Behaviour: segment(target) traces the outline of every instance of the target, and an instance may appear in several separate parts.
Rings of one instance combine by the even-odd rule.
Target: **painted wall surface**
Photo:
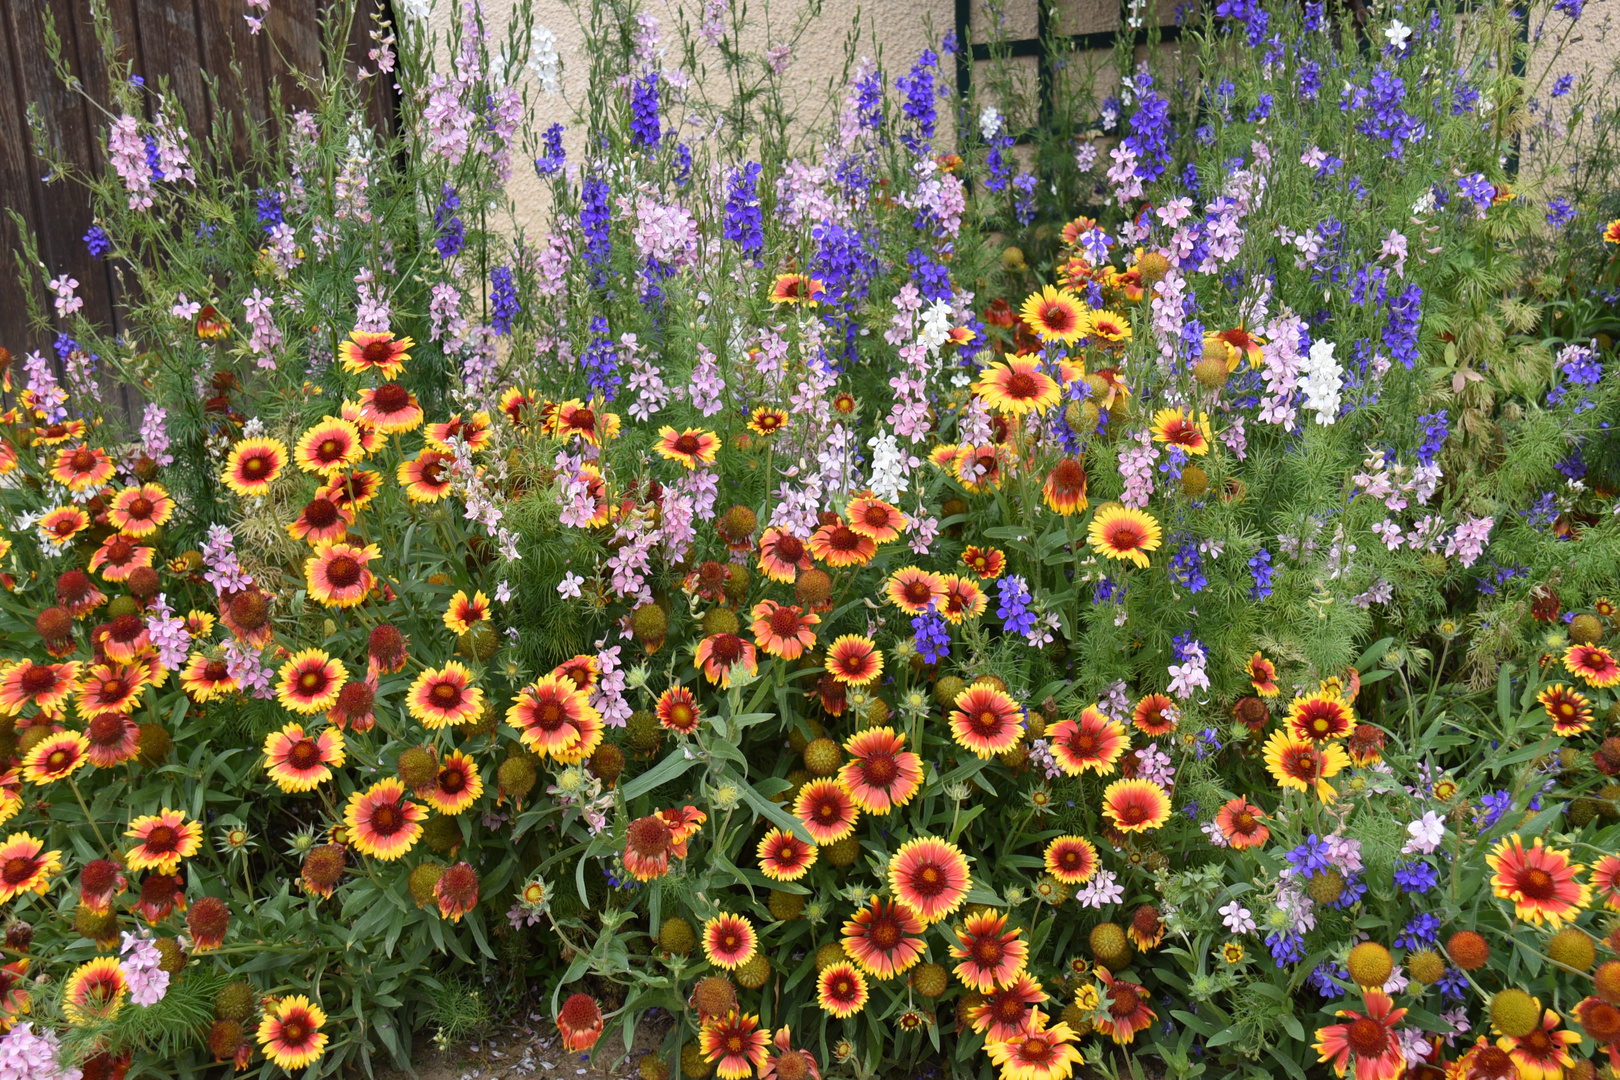
[[[782,76],[786,96],[812,124],[833,122],[838,96],[828,86],[841,85],[847,53],[880,58],[889,71],[904,70],[923,49],[955,26],[955,0],[820,0],[818,14],[812,14],[814,0],[756,1],[749,3],[744,48],[761,54],[790,40],[794,44]],[[1530,69],[1544,103],[1558,76],[1571,73],[1578,79],[1606,81],[1620,53],[1620,0],[1586,0],[1584,16],[1563,42],[1569,22],[1556,14],[1548,20],[1540,51],[1546,57],[1562,44],[1557,64],[1533,58]],[[569,121],[572,105],[581,102],[589,63],[583,24],[589,7],[575,0],[530,0],[535,21],[554,32],[562,64],[562,94],[547,97],[535,89],[540,126]],[[1118,0],[1052,0],[1051,13],[1065,33],[1080,34],[1114,31],[1120,23]],[[543,234],[549,200],[545,186],[531,170],[517,168],[510,189],[516,208],[516,227]],[[696,27],[702,19],[703,0],[646,0],[643,8],[657,19],[670,48],[673,28],[683,17]],[[1006,0],[1001,17],[1011,38],[1035,35],[1038,0]],[[497,39],[504,34],[519,0],[483,0],[488,22]],[[1528,144],[1524,169],[1532,174],[1567,154],[1564,146]],[[453,0],[436,0],[430,19],[442,42],[460,5]],[[981,37],[990,30],[983,4],[974,1],[973,32]],[[1175,0],[1159,0],[1161,19],[1171,22]],[[1112,71],[1099,72],[1099,92],[1116,80]],[[577,160],[580,144],[576,140],[568,144],[570,160]],[[955,78],[950,61],[941,66],[944,77]],[[858,29],[858,40],[851,47],[850,36]],[[1026,62],[1033,79],[1033,59]]]

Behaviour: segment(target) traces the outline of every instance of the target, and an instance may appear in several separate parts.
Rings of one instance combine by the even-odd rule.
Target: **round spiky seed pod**
[[[947,971],[942,965],[930,962],[921,964],[914,968],[910,976],[912,988],[922,997],[936,999],[943,995],[948,988]]]
[[[1603,633],[1603,624],[1596,616],[1584,613],[1575,616],[1567,626],[1567,635],[1570,641],[1579,645],[1595,645],[1601,640]]]
[[[1463,930],[1453,934],[1447,942],[1446,951],[1453,964],[1463,971],[1471,972],[1484,966],[1491,958],[1491,950],[1486,939],[1475,931]]]
[[[704,1080],[712,1073],[713,1065],[704,1057],[700,1045],[695,1042],[688,1042],[682,1048],[680,1056],[680,1069],[682,1077],[689,1077],[695,1080]]]
[[[434,782],[439,772],[438,761],[431,751],[419,746],[413,746],[406,749],[400,753],[396,763],[396,771],[399,778],[408,788],[420,788]]]
[[[1112,922],[1103,922],[1092,928],[1089,937],[1089,944],[1094,957],[1098,963],[1112,971],[1119,971],[1129,965],[1134,955],[1134,951],[1124,929]]]
[[[1143,282],[1150,285],[1163,281],[1169,270],[1169,262],[1166,256],[1158,252],[1146,252],[1138,262],[1138,271]]]
[[[132,595],[142,600],[147,600],[156,595],[161,587],[161,579],[157,571],[150,567],[136,567],[131,572],[125,583]]]
[[[436,815],[423,826],[422,840],[429,850],[437,854],[448,854],[464,841],[460,827],[455,818],[443,815]]]
[[[1492,1023],[1501,1034],[1509,1038],[1522,1038],[1538,1027],[1542,1018],[1539,1003],[1527,992],[1518,988],[1508,988],[1497,993],[1492,999],[1490,1005],[1490,1015]]]
[[[803,894],[790,893],[771,889],[767,902],[767,907],[773,918],[780,922],[790,922],[801,918],[806,904],[806,898]]]
[[[683,917],[673,916],[664,919],[659,932],[659,945],[665,952],[680,956],[689,956],[696,947],[695,931],[691,923]]]
[[[1596,800],[1585,796],[1574,799],[1566,806],[1566,817],[1570,824],[1577,828],[1583,827],[1591,823],[1598,815],[1600,811],[1600,803]]]
[[[590,767],[592,774],[611,786],[623,773],[625,765],[624,752],[614,743],[603,742],[591,756]]]
[[[626,726],[625,743],[632,752],[643,755],[655,754],[661,746],[664,738],[664,729],[659,725],[656,714],[647,710],[637,710],[628,718]]]
[[[118,923],[116,911],[111,908],[101,909],[85,904],[80,904],[74,909],[73,927],[80,936],[93,941],[116,940]]]
[[[716,524],[717,531],[731,544],[739,544],[751,538],[758,525],[757,514],[751,508],[741,505],[734,505],[720,516]]]
[[[945,675],[936,681],[934,687],[934,697],[937,704],[944,708],[954,707],[956,700],[967,688],[967,683],[959,677],[954,675]]]
[[[488,622],[478,622],[457,637],[458,652],[464,657],[482,662],[488,661],[500,647],[500,636]]]
[[[1218,390],[1226,386],[1229,376],[1227,362],[1224,357],[1204,355],[1194,367],[1194,377],[1201,387],[1211,390]]]
[[[1338,870],[1330,868],[1326,871],[1312,876],[1309,880],[1307,891],[1313,901],[1326,905],[1338,901],[1343,894],[1345,887],[1345,880]]]
[[[842,762],[842,751],[838,743],[829,738],[823,737],[810,741],[802,754],[805,766],[813,775],[823,777],[830,776],[837,772]]]
[[[1593,975],[1593,991],[1595,995],[1612,1004],[1620,1004],[1620,961],[1607,961],[1598,966]]]
[[[1393,970],[1393,959],[1388,949],[1379,943],[1369,941],[1358,944],[1350,950],[1347,966],[1352,979],[1356,985],[1364,987],[1381,987],[1388,981]]]
[[[177,974],[184,968],[186,961],[186,955],[178,940],[172,936],[154,939],[153,944],[160,956],[159,968],[172,976]]]
[[[723,1016],[737,1007],[738,1000],[735,987],[731,980],[723,976],[711,975],[698,980],[693,989],[692,1000],[702,1014],[706,1016]]]
[[[75,623],[74,616],[64,607],[52,606],[41,611],[34,622],[36,631],[45,641],[52,642],[63,640],[71,636]]]
[[[809,742],[813,739],[821,737],[825,734],[825,729],[819,721],[812,717],[802,717],[799,723],[794,724],[789,733],[789,745],[793,752],[802,755]]]
[[[815,965],[818,972],[822,971],[832,964],[846,961],[848,956],[841,942],[830,942],[818,947],[815,958]]]
[[[1571,926],[1557,932],[1547,942],[1547,955],[1555,962],[1571,970],[1579,972],[1589,971],[1596,960],[1595,946],[1591,937],[1581,929]]]
[[[832,866],[843,868],[853,865],[859,856],[860,850],[860,840],[853,834],[821,849]]]
[[[1444,976],[1446,968],[1444,961],[1437,953],[1430,949],[1425,949],[1408,955],[1406,961],[1406,967],[1412,979],[1426,986],[1435,984]]]
[[[208,1044],[210,1051],[217,1060],[222,1061],[233,1060],[243,1043],[244,1037],[244,1029],[241,1023],[233,1019],[217,1019],[211,1026],[208,1037]]]
[[[149,722],[139,725],[138,733],[138,762],[149,767],[163,763],[169,756],[173,748],[172,736],[161,723]],[[42,727],[29,730],[46,730]]]
[[[1180,480],[1183,493],[1190,498],[1200,498],[1207,494],[1209,487],[1209,480],[1207,472],[1201,467],[1194,465],[1188,465],[1181,471]]]
[[[668,631],[669,617],[662,607],[651,601],[636,608],[630,616],[630,627],[635,639],[644,645],[656,647],[664,641]]]
[[[719,634],[737,634],[740,626],[736,613],[727,607],[713,607],[705,614],[702,621],[702,629],[704,637]]]
[[[445,869],[441,865],[431,862],[424,862],[416,866],[411,872],[408,878],[408,889],[413,899],[420,908],[436,904],[435,888]]]
[[[1091,1033],[1093,1026],[1089,1014],[1079,1008],[1072,1000],[1062,1010],[1060,1018],[1066,1024],[1082,1038]]]
[[[520,801],[528,795],[537,782],[538,774],[535,760],[530,754],[523,753],[510,756],[501,763],[497,770],[497,780],[500,792],[504,796],[515,801]]]
[[[810,607],[824,603],[831,599],[832,591],[832,581],[829,575],[818,567],[799,573],[795,587],[795,597],[799,604]]]
[[[218,991],[215,1000],[215,1011],[218,1018],[235,1020],[244,1022],[253,1015],[257,1002],[257,993],[249,982],[237,980],[227,984]]]
[[[1607,784],[1597,791],[1597,811],[1600,816],[1609,821],[1620,820],[1620,784]]]
[[[671,1075],[671,1070],[669,1064],[654,1053],[644,1055],[638,1065],[638,1075],[641,1080],[667,1080]]]
[[[138,603],[131,596],[119,596],[113,598],[108,604],[106,610],[106,617],[109,622],[120,617],[138,615],[141,609]]]
[[[734,974],[738,984],[747,990],[758,990],[766,984],[770,974],[770,964],[764,953],[757,950],[754,955],[745,963],[737,968]]]

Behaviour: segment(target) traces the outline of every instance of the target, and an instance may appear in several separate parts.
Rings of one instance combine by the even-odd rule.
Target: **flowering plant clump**
[[[951,1074],[1063,1080],[1083,1066],[1173,1075],[1578,1076],[1620,1053],[1620,611],[1615,319],[1620,223],[1600,220],[1616,176],[1513,180],[1502,168],[1537,92],[1497,59],[1520,47],[1507,7],[1452,15],[1379,5],[1367,25],[1314,5],[1225,4],[1186,13],[1180,66],[1125,66],[1110,97],[1068,83],[1082,58],[1060,55],[1057,118],[1023,128],[1002,41],[981,89],[960,96],[944,73],[967,43],[948,37],[898,71],[856,63],[811,151],[795,152],[783,88],[805,20],[757,54],[740,10],[710,3],[694,28],[627,7],[594,6],[588,80],[566,126],[555,33],[522,17],[498,44],[469,0],[435,43],[419,2],[372,26],[369,64],[319,80],[320,107],[283,116],[242,168],[225,127],[204,136],[115,56],[107,171],[52,170],[89,186],[100,218],[87,243],[131,285],[118,332],[88,323],[63,277],[35,321],[56,348],[21,360],[2,439],[0,901],[6,905],[0,1056],[24,1076],[109,1075],[148,1061],[329,1073],[409,1061],[422,1033],[446,1042],[520,1009],[545,1012],[568,1051],[612,1063],[652,1009],[675,1018],[641,1076],[879,1076],[928,1060]],[[512,170],[532,168],[550,190],[543,236],[512,225]],[[388,136],[361,122],[364,80],[397,81],[401,130]],[[1566,229],[1587,234],[1590,266],[1536,254]],[[145,395],[134,423],[112,401],[119,380]],[[1581,11],[1560,0],[1543,17],[1562,34]],[[1012,148],[1020,133],[1039,144],[1026,172]]]

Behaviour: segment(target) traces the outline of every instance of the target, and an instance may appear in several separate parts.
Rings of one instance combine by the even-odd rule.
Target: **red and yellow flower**
[[[1093,517],[1088,528],[1088,542],[1101,556],[1122,561],[1129,560],[1139,567],[1146,567],[1149,563],[1149,553],[1158,549],[1161,543],[1162,533],[1157,520],[1144,511],[1115,504],[1109,504],[1099,509]]]
[[[772,828],[761,840],[756,850],[761,872],[768,878],[781,881],[795,881],[806,875],[817,860],[817,848],[782,828]]]
[[[770,303],[777,304],[803,305],[812,308],[825,294],[824,284],[819,280],[804,275],[793,273],[783,273],[774,280],[770,293]]]
[[[1053,838],[1046,847],[1043,860],[1046,871],[1057,880],[1067,885],[1083,884],[1094,876],[1099,866],[1098,852],[1093,844],[1086,838],[1075,835],[1066,835]]]
[[[202,829],[200,823],[187,821],[182,811],[163,808],[158,814],[141,816],[133,819],[125,835],[139,842],[127,853],[126,860],[130,869],[138,871],[154,870],[164,874],[175,874],[182,859],[194,856],[201,847]]]
[[[483,710],[484,691],[473,685],[475,674],[459,661],[449,660],[441,669],[426,668],[415,679],[407,692],[406,703],[411,716],[431,730],[473,722]]]
[[[1516,916],[1539,924],[1545,922],[1554,928],[1577,917],[1590,899],[1589,886],[1574,879],[1583,866],[1572,861],[1569,852],[1544,846],[1540,837],[1533,838],[1532,847],[1526,848],[1519,834],[1513,834],[1499,842],[1485,859],[1492,872],[1492,890],[1497,897],[1514,903]]]
[[[868,492],[852,498],[847,507],[845,516],[852,531],[871,540],[876,544],[888,543],[898,539],[908,526],[908,519],[898,508]]]
[[[384,379],[393,379],[403,372],[405,362],[411,358],[408,351],[416,343],[409,337],[396,337],[390,332],[365,332],[357,329],[351,332],[348,339],[339,344],[339,358],[345,371],[356,375],[376,370]]]
[[[76,731],[65,731],[50,735],[36,743],[23,758],[21,765],[23,777],[35,785],[43,785],[67,777],[88,763],[91,746],[85,735]]]
[[[992,1062],[1001,1067],[1001,1080],[1069,1080],[1075,1067],[1085,1063],[1081,1053],[1073,1044],[1079,1036],[1066,1022],[1060,1021],[1049,1026],[1045,1014],[1037,1008],[1032,1010],[1024,1030],[1005,1039],[987,1041],[985,1048]]]
[[[876,543],[870,537],[862,535],[841,521],[820,526],[812,535],[807,546],[811,555],[833,568],[840,568],[866,565],[876,555]]]
[[[398,859],[407,853],[421,836],[425,812],[422,807],[406,798],[406,790],[402,782],[394,777],[386,777],[363,791],[357,791],[349,797],[345,807],[344,820],[351,845],[362,854],[386,861]]]
[[[125,535],[134,538],[142,538],[150,535],[171,519],[176,503],[161,485],[148,483],[123,489],[116,494],[108,511],[108,522]]]
[[[1061,395],[1057,381],[1043,371],[1038,358],[1031,356],[1009,356],[1003,362],[989,364],[971,388],[988,408],[997,412],[1017,416],[1032,412],[1043,413],[1059,402]]]
[[[117,1016],[129,992],[128,985],[118,957],[98,957],[79,966],[67,977],[62,1002],[63,1014],[70,1024],[77,1026],[87,1026],[109,1022]]]
[[[847,788],[838,780],[824,778],[812,780],[803,785],[795,802],[794,813],[818,845],[830,845],[850,835],[861,812]]]
[[[1265,699],[1279,694],[1275,666],[1260,652],[1256,652],[1247,663],[1244,671],[1249,677],[1256,694]]]
[[[518,732],[524,745],[542,758],[570,756],[593,753],[602,738],[604,724],[599,712],[589,704],[588,697],[568,678],[549,674],[519,691],[506,715],[506,723]]]
[[[25,832],[17,832],[9,835],[0,845],[0,904],[27,893],[42,895],[48,890],[51,877],[62,870],[61,851],[46,851],[44,842]]]
[[[277,699],[284,708],[302,715],[312,715],[328,711],[336,702],[339,693],[348,679],[348,673],[344,665],[321,650],[312,648],[300,651],[288,659],[279,669],[277,685]]]
[[[1026,1032],[1031,1024],[1036,1005],[1048,1000],[1048,996],[1037,981],[1026,971],[1018,974],[1008,981],[996,987],[979,1002],[967,1009],[966,1016],[974,1031],[987,1034],[987,1040],[998,1041],[1010,1039]]]
[[[268,1060],[290,1072],[302,1069],[321,1057],[328,1043],[328,1036],[320,1030],[328,1018],[321,1008],[302,995],[292,995],[275,1001],[266,1007],[255,1036]]]
[[[1153,738],[1162,737],[1175,729],[1179,711],[1171,698],[1163,694],[1151,693],[1144,696],[1133,709],[1132,720],[1133,726],[1140,732]]]
[[[733,1010],[726,1016],[714,1019],[702,1026],[699,1032],[699,1048],[706,1060],[715,1064],[716,1074],[721,1080],[746,1080],[766,1059],[767,1033],[759,1029],[759,1018],[755,1015],[744,1015]]]
[[[1568,649],[1564,658],[1564,664],[1571,673],[1593,687],[1606,688],[1620,683],[1620,666],[1611,652],[1602,646],[1588,645],[1575,645]]]
[[[953,738],[958,744],[984,758],[996,757],[1017,743],[1024,729],[1022,710],[1009,695],[987,683],[975,683],[959,696],[949,717]]]
[[[346,470],[364,457],[359,429],[351,422],[338,418],[328,417],[307,430],[300,438],[294,449],[294,460],[302,471],[326,477]]]
[[[908,566],[891,573],[884,586],[884,595],[889,601],[909,614],[915,615],[928,611],[931,605],[942,605],[945,592],[945,583],[942,575],[913,566]]]
[[[491,601],[480,589],[470,599],[464,590],[458,590],[450,599],[443,617],[444,626],[456,635],[468,633],[474,625],[488,622],[491,616]]]
[[[203,653],[193,653],[188,659],[181,675],[181,686],[190,697],[199,703],[205,703],[218,697],[222,697],[238,689],[238,681],[231,675],[223,657],[211,657]]]
[[[415,395],[396,383],[388,381],[373,389],[362,390],[360,394],[360,418],[384,434],[404,433],[413,430],[422,423],[425,414]]]
[[[1039,292],[1033,293],[1024,301],[1020,314],[1026,326],[1044,342],[1071,345],[1090,331],[1089,310],[1073,292],[1046,284]]]
[[[484,786],[476,764],[471,757],[459,750],[453,750],[444,755],[434,781],[417,793],[442,815],[453,816],[463,813],[483,794]]]
[[[557,1015],[556,1024],[564,1047],[573,1052],[582,1053],[591,1049],[600,1037],[604,1027],[604,1018],[599,1006],[589,994],[575,993],[565,1000]]]
[[[911,909],[927,924],[938,922],[961,906],[971,885],[971,879],[966,858],[954,844],[932,837],[920,837],[906,842],[890,857],[888,878],[895,897]]]
[[[1028,957],[1028,945],[1021,937],[1022,929],[1007,929],[1007,914],[988,910],[969,914],[962,926],[955,930],[956,944],[951,946],[951,958],[959,961],[953,971],[965,986],[980,993],[989,993],[998,985],[1009,983],[1024,970]]]
[[[1059,460],[1047,475],[1042,490],[1044,501],[1048,508],[1065,517],[1085,511],[1089,505],[1087,494],[1088,480],[1083,462],[1074,457],[1066,457]]]
[[[428,425],[424,431],[424,443],[433,449],[454,456],[455,444],[458,440],[474,453],[488,448],[492,439],[492,422],[488,412],[480,411],[471,414],[464,419],[461,413],[452,413],[447,420]]]
[[[869,989],[864,975],[851,963],[844,961],[836,961],[822,970],[817,977],[817,1001],[822,1010],[838,1018],[848,1018],[863,1010],[869,998]]]
[[[1000,549],[979,547],[974,545],[968,545],[964,549],[960,560],[965,566],[983,579],[992,580],[999,577],[1006,567],[1006,556]]]
[[[1078,720],[1063,720],[1051,728],[1048,735],[1054,760],[1066,775],[1077,776],[1088,769],[1104,777],[1113,772],[1119,759],[1129,746],[1129,738],[1122,724],[1109,719],[1094,706],[1086,706]]]
[[[1249,803],[1245,798],[1235,797],[1222,805],[1216,816],[1216,824],[1227,844],[1237,850],[1263,846],[1270,836],[1269,828],[1264,824],[1265,815],[1260,808]]]
[[[1153,441],[1179,448],[1189,455],[1200,456],[1208,453],[1212,437],[1211,427],[1207,416],[1194,419],[1181,408],[1167,408],[1155,412],[1151,428]]]
[[[1329,780],[1349,764],[1348,755],[1336,741],[1319,744],[1296,738],[1284,730],[1274,731],[1264,746],[1264,756],[1269,773],[1280,787],[1302,791],[1314,790],[1323,803],[1330,801],[1337,795]]]
[[[451,468],[454,458],[437,450],[423,449],[415,458],[401,462],[396,471],[396,478],[410,502],[428,504],[439,502],[448,496],[453,486]]]
[[[694,470],[699,465],[712,464],[716,459],[719,446],[719,438],[714,432],[697,428],[688,428],[678,432],[674,427],[664,426],[659,429],[659,438],[653,448],[662,458],[679,463],[689,470]]]
[[[361,546],[335,541],[316,544],[313,555],[305,560],[306,587],[310,597],[325,606],[345,608],[361,604],[375,583],[374,573],[367,567],[370,561],[380,556],[380,550],[376,544]]]
[[[67,544],[76,535],[90,526],[90,518],[86,512],[76,507],[57,507],[48,512],[38,521],[38,528],[43,538],[48,542],[59,546]]]
[[[954,625],[959,624],[968,619],[976,618],[984,612],[988,603],[988,596],[977,584],[960,575],[949,574],[943,575],[944,593],[943,605],[939,612],[946,621]]]
[[[1356,723],[1354,711],[1337,692],[1320,691],[1297,697],[1290,703],[1287,724],[1288,733],[1296,739],[1321,744],[1348,736]]]
[[[704,925],[702,939],[705,956],[712,965],[729,970],[734,970],[752,959],[757,949],[757,935],[751,923],[746,917],[723,912],[710,918]]]
[[[788,424],[790,417],[785,411],[770,406],[759,406],[752,410],[747,425],[748,430],[762,436],[774,435]]]
[[[1583,733],[1590,728],[1594,715],[1590,699],[1567,684],[1560,682],[1547,687],[1537,696],[1552,724],[1554,733],[1564,738]]]
[[[764,530],[760,542],[759,570],[772,581],[788,584],[795,583],[799,571],[810,569],[813,565],[806,542],[792,533],[778,527],[771,527]]]
[[[1559,1029],[1560,1016],[1550,1008],[1543,1013],[1541,1024],[1522,1037],[1503,1037],[1498,1039],[1497,1048],[1507,1053],[1518,1070],[1519,1080],[1563,1080],[1567,1070],[1576,1063],[1570,1049],[1581,1043],[1581,1035],[1576,1031]]]
[[[926,927],[917,914],[906,905],[875,897],[845,923],[842,930],[844,950],[864,971],[881,980],[890,979],[912,968],[922,957],[925,947],[921,935]]]
[[[1612,910],[1620,911],[1620,857],[1613,855],[1604,855],[1593,869],[1591,885],[1596,894],[1596,899],[1601,899],[1606,907]]]
[[[51,479],[74,492],[81,492],[102,488],[114,474],[116,467],[109,455],[103,449],[84,446],[60,448],[56,453],[50,473]]]
[[[904,738],[889,727],[872,727],[854,734],[843,746],[850,757],[840,768],[839,777],[850,797],[861,810],[873,814],[884,814],[909,802],[921,787],[923,776],[921,756],[904,749]]]
[[[0,670],[0,712],[15,717],[26,706],[33,705],[43,712],[58,713],[64,709],[67,701],[77,689],[80,664],[76,660],[57,664],[41,664],[29,659],[23,659]]]
[[[310,791],[333,776],[333,769],[342,766],[346,760],[344,736],[339,730],[329,728],[316,735],[308,734],[302,725],[294,723],[267,735],[263,746],[264,766],[271,779],[285,792],[294,793]]]
[[[883,656],[871,639],[861,635],[847,634],[836,638],[828,648],[825,669],[839,682],[847,685],[864,686],[879,678],[883,670]]]
[[[752,629],[757,646],[767,654],[786,660],[796,660],[808,649],[814,646],[816,638],[814,627],[820,623],[820,617],[813,613],[806,613],[798,606],[784,605],[766,598],[755,605],[752,611]]]
[[[695,651],[694,661],[709,682],[728,689],[731,684],[733,670],[739,670],[749,676],[756,674],[758,669],[755,646],[732,633],[718,633],[702,638]]]
[[[655,705],[655,713],[661,726],[668,730],[688,735],[695,730],[701,718],[695,697],[690,690],[678,686],[669,688],[661,693]]]
[[[273,438],[247,438],[238,441],[229,452],[224,469],[222,478],[227,487],[241,497],[261,496],[280,475],[289,460],[286,445]]]
[[[1408,1010],[1394,1008],[1392,999],[1380,989],[1363,989],[1365,1013],[1347,1009],[1337,1010],[1336,1016],[1347,1019],[1345,1023],[1329,1025],[1319,1029],[1314,1047],[1318,1053],[1320,1062],[1331,1065],[1338,1076],[1344,1076],[1353,1059],[1356,1080],[1396,1080],[1405,1070],[1406,1062],[1396,1029]]]
[[[1171,810],[1171,798],[1160,785],[1144,779],[1131,778],[1113,781],[1103,792],[1103,815],[1121,832],[1144,832],[1161,827],[1169,818]]]

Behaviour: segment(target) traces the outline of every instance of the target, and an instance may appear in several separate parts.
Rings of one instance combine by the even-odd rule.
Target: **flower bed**
[[[895,1075],[915,1066],[1024,1080],[1151,1066],[1171,1075],[1589,1075],[1620,1041],[1620,800],[1615,483],[1616,192],[1602,154],[1519,191],[1500,165],[1539,90],[1488,59],[1517,47],[1506,7],[1470,18],[1381,10],[1366,42],[1319,7],[1225,5],[1187,21],[1179,68],[1150,62],[1101,102],[1066,54],[1053,114],[1025,129],[1011,68],[996,60],[968,99],[948,88],[951,39],[898,73],[855,67],[819,151],[788,153],[781,84],[794,41],[744,56],[741,24],[713,5],[691,36],[609,6],[579,112],[590,153],[570,159],[556,105],[555,36],[521,22],[500,46],[466,5],[438,66],[414,3],[376,29],[368,77],[400,80],[404,135],[388,144],[362,127],[346,75],[243,168],[119,65],[105,176],[55,168],[90,187],[101,218],[89,241],[130,286],[118,334],[84,321],[70,280],[52,278],[57,355],[22,359],[4,433],[3,747],[4,1066],[14,1076],[115,1076],[130,1068],[372,1069],[521,1009],[544,1009],[569,1050],[613,1062],[650,1009],[677,1019],[641,1076]],[[506,229],[505,184],[531,160],[554,199],[546,236]],[[115,378],[145,392],[139,424],[99,404]],[[707,55],[737,92],[717,106],[691,71]],[[1561,34],[1581,12],[1564,0],[1534,17]],[[1567,116],[1560,83],[1534,115]]]

